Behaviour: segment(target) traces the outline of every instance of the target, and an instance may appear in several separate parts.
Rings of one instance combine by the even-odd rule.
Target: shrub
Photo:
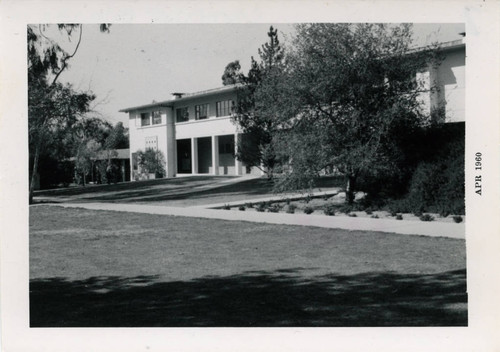
[[[339,211],[343,213],[348,214],[353,210],[353,206],[346,204],[342,205],[339,209]]]
[[[357,217],[357,214],[355,213],[348,213],[347,215],[350,217]]]
[[[143,153],[142,149],[137,151],[137,160],[139,168],[143,173],[150,174],[155,174],[155,178],[164,178],[166,171],[166,165],[165,158],[163,154],[160,150],[155,150],[148,147]]]
[[[224,204],[222,207],[223,210],[230,210],[230,206],[228,204]]]
[[[429,214],[424,214],[418,218],[422,221],[427,221],[425,222],[432,221],[434,220],[434,217]]]
[[[402,214],[397,214],[396,216],[396,220],[403,220],[403,218]]]
[[[407,200],[412,207],[412,211],[421,210],[433,211],[437,212],[441,215],[460,214],[464,213],[465,207],[464,145],[463,141],[456,140],[443,147],[440,152],[431,159],[420,163],[413,174],[410,184]]]
[[[295,213],[295,209],[298,207],[294,204],[289,204],[286,209],[286,213],[293,214]]]
[[[325,205],[323,210],[325,215],[332,216],[336,215],[335,214],[335,206],[332,204],[328,204],[326,205]]]
[[[307,205],[312,199],[310,195],[309,195],[307,195],[304,199],[304,201]]]
[[[256,211],[259,212],[264,212],[266,208],[266,207],[265,203],[258,203],[257,208],[256,206]]]
[[[254,204],[253,206],[253,203],[245,203],[245,206],[248,208],[253,208]]]
[[[267,210],[268,212],[277,213],[280,211],[280,208],[278,204],[273,204],[269,206],[268,205]]]
[[[463,220],[464,219],[460,216],[453,216],[453,219],[455,223],[461,223]]]
[[[367,215],[371,215],[373,212],[371,208],[367,208],[366,207],[365,212]]]
[[[314,209],[312,207],[308,206],[306,206],[303,210],[304,213],[306,214],[310,214],[314,212]]]
[[[372,218],[377,219],[380,217],[376,214],[373,214],[371,217]]]
[[[241,211],[245,211],[246,207],[243,205],[241,205],[237,208]]]

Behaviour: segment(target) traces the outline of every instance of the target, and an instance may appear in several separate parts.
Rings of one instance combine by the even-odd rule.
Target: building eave
[[[172,107],[179,102],[183,102],[188,101],[194,99],[205,97],[222,93],[230,92],[235,90],[239,87],[241,87],[241,84],[237,84],[202,91],[191,93],[187,93],[180,98],[172,99],[167,100],[159,102],[126,108],[118,111],[126,113],[133,111],[142,110],[160,107]]]

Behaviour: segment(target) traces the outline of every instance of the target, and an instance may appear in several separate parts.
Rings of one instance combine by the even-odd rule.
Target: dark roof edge
[[[207,90],[184,94],[182,97],[149,104],[136,106],[123,109],[119,110],[119,112],[125,112],[125,113],[136,110],[157,107],[172,107],[174,102],[175,103],[201,97],[208,96],[220,93],[233,91],[242,84],[237,84],[235,85],[230,85],[216,88]]]

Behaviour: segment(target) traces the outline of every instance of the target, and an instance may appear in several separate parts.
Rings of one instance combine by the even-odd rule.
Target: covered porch
[[[238,151],[238,140],[242,137],[240,133],[225,135],[216,135],[204,137],[180,139],[176,140],[177,175],[230,175],[239,176],[250,172],[235,156]]]

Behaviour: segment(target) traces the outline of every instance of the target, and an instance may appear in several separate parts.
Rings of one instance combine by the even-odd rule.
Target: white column
[[[177,153],[176,149],[175,128],[173,116],[173,108],[166,108],[166,151],[167,173],[166,177],[174,177],[177,173]]]
[[[219,137],[217,136],[213,136],[211,137],[212,147],[212,174],[215,175],[219,175]]]
[[[197,138],[192,138],[191,141],[191,150],[192,170],[192,174],[197,174],[198,172],[198,142]]]
[[[242,175],[242,162],[235,157],[235,175],[240,176]],[[241,139],[241,134],[237,133],[235,133],[234,136],[235,156],[238,152],[238,146]]]

